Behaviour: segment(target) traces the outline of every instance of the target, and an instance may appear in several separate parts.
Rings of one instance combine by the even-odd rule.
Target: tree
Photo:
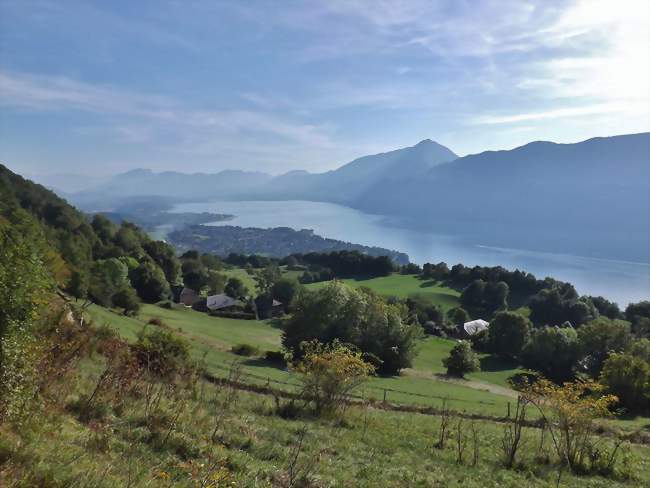
[[[528,318],[514,312],[499,312],[490,324],[489,329],[489,339],[492,350],[499,355],[511,359],[518,357],[527,341],[529,337],[532,325]]]
[[[619,319],[624,317],[620,310],[617,304],[608,300],[601,296],[589,296],[585,298],[587,298],[592,302],[598,311],[600,315],[604,316],[611,319]]]
[[[344,343],[353,344],[370,357],[381,374],[396,374],[402,369],[412,365],[416,344],[422,333],[420,326],[404,323],[408,312],[403,305],[389,304],[381,297],[368,290],[361,289],[356,290],[340,282],[333,282],[314,292],[303,291],[294,299],[293,314],[286,324],[282,339],[284,347],[292,352],[297,360],[302,353],[300,343],[316,340],[327,345],[337,338]]]
[[[630,328],[629,324],[621,320],[612,320],[601,316],[600,318],[582,326],[578,330],[578,335],[581,353],[584,359],[587,369],[594,377],[598,376],[607,357],[612,352],[624,352],[628,347],[631,340]]]
[[[448,321],[452,324],[457,325],[461,325],[469,321],[470,319],[469,315],[466,310],[460,307],[450,309],[447,314]]]
[[[480,369],[480,365],[477,354],[472,350],[470,342],[466,341],[459,341],[452,349],[448,357],[443,359],[443,364],[447,369],[447,375],[463,378],[466,373],[477,371]]]
[[[271,265],[266,267],[261,270],[254,273],[253,278],[256,283],[258,291],[262,294],[270,294],[273,286],[281,277],[281,273],[279,268],[275,265]]]
[[[472,311],[474,316],[480,315],[491,316],[494,312],[507,309],[507,301],[509,293],[509,286],[504,282],[486,282],[481,279],[477,279],[468,285],[463,291],[460,298],[463,308]]]
[[[228,279],[226,275],[213,270],[209,270],[208,273],[207,285],[208,289],[208,293],[212,295],[215,294],[219,294],[223,293]]]
[[[410,312],[416,316],[419,323],[423,325],[427,322],[433,322],[440,327],[444,326],[445,322],[445,315],[440,306],[432,303],[430,299],[420,294],[413,294],[405,301]]]
[[[618,397],[620,405],[634,412],[641,412],[650,410],[650,363],[640,358],[630,354],[618,353],[611,353],[604,363],[600,378],[600,382],[608,388],[609,392]]]
[[[625,313],[625,317],[631,324],[632,331],[638,336],[646,336],[650,337],[650,301],[642,301],[637,303],[630,303],[626,308]]]
[[[650,339],[642,338],[632,342],[629,349],[629,354],[650,363]]]
[[[112,304],[112,297],[118,290],[130,285],[128,278],[128,268],[123,262],[116,258],[110,258],[108,259],[96,261],[91,268],[91,274],[89,288],[89,294],[93,300],[103,306],[108,307]]]
[[[548,325],[557,325],[562,324],[568,321],[574,326],[579,326],[598,317],[599,313],[597,309],[588,297],[579,297],[575,289],[569,284],[564,283],[556,285],[551,288],[543,289],[531,298],[529,303],[529,307],[531,311],[530,318],[533,323],[537,326]]]
[[[189,288],[199,292],[206,287],[209,279],[207,270],[198,259],[186,259],[182,262],[181,269],[184,285]]]
[[[573,378],[575,369],[580,357],[580,349],[577,332],[571,327],[543,327],[532,331],[530,339],[523,348],[521,356],[526,367],[539,371],[551,380],[560,383]]]
[[[37,369],[38,359],[35,352],[39,346],[33,332],[35,322],[42,309],[50,300],[55,284],[51,274],[47,268],[45,257],[48,247],[40,228],[27,212],[13,207],[6,208],[0,200],[0,424],[4,419],[20,417],[34,397],[36,379],[40,373]],[[4,190],[0,179],[0,197]]]
[[[146,260],[141,263],[138,267],[131,272],[130,277],[131,282],[138,295],[143,301],[151,303],[159,301],[168,298],[171,292],[170,291],[169,283],[166,281],[165,276],[161,269],[152,261]]]
[[[112,300],[114,306],[124,309],[124,315],[136,314],[140,308],[140,303],[136,291],[131,287],[123,287],[114,294]]]
[[[224,290],[225,294],[235,299],[243,299],[248,296],[249,292],[245,285],[239,278],[235,277],[229,278]]]
[[[178,279],[181,267],[180,261],[176,256],[174,249],[167,243],[160,241],[149,241],[144,244],[143,248],[153,260],[162,270],[169,284],[175,284]]]
[[[285,311],[289,311],[292,302],[295,296],[299,293],[303,286],[294,278],[284,277],[274,283],[271,289],[271,294],[273,298],[279,301],[283,304]]]

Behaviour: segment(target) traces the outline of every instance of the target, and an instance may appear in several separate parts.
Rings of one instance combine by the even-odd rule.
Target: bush
[[[314,412],[318,415],[334,415],[340,413],[344,410],[347,398],[352,391],[359,386],[373,373],[375,368],[362,359],[362,354],[336,341],[329,345],[325,345],[315,341],[303,344],[303,358],[291,369],[301,375],[302,386],[301,396],[305,401],[313,404]]]
[[[259,353],[259,349],[251,345],[247,344],[238,344],[231,347],[231,352],[238,355],[242,356],[246,356],[248,357],[257,355]]]
[[[447,374],[451,376],[455,376],[463,378],[466,373],[477,371],[480,369],[480,365],[478,357],[471,347],[471,344],[467,341],[459,341],[450,352],[450,354],[447,358],[443,359],[443,364],[447,369]]]
[[[113,306],[124,309],[124,315],[136,315],[140,308],[140,304],[138,296],[133,288],[125,286],[119,290],[113,295],[112,300]]]
[[[627,354],[622,354],[612,353],[604,363],[600,378],[600,382],[606,386],[610,392],[618,397],[620,405],[633,412],[642,412],[650,409],[650,364],[643,359]]]
[[[611,352],[623,352],[629,347],[631,339],[630,326],[625,322],[621,320],[612,320],[604,317],[599,318],[584,325],[578,329],[578,336],[581,352],[589,372],[596,378],[602,369],[603,364]]]
[[[144,368],[156,375],[166,377],[186,370],[188,366],[189,356],[189,344],[183,339],[174,335],[172,332],[157,328],[150,332],[145,328],[138,335],[137,342],[132,346],[139,364]]]
[[[471,335],[469,339],[472,344],[473,349],[477,351],[484,352],[491,352],[491,346],[489,334],[489,329],[485,329],[479,331],[472,335]]]
[[[266,351],[264,356],[265,360],[271,363],[282,366],[287,366],[287,361],[285,353],[281,351],[271,351]]]
[[[161,319],[156,317],[153,317],[149,319],[147,323],[151,325],[162,326],[164,325]]]

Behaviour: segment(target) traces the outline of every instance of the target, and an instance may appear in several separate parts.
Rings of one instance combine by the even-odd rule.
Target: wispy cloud
[[[131,92],[109,87],[80,82],[64,77],[35,76],[22,73],[0,73],[0,105],[27,109],[35,111],[54,110],[77,110],[106,115],[118,115],[134,117],[151,124],[145,129],[132,124],[126,126],[118,125],[118,131],[124,139],[134,142],[146,140],[157,126],[172,126],[182,130],[200,131],[206,137],[214,136],[216,132],[229,135],[247,133],[275,136],[298,143],[330,148],[332,144],[329,135],[333,128],[322,125],[289,120],[282,116],[269,112],[246,110],[208,110],[186,107],[169,97]]]

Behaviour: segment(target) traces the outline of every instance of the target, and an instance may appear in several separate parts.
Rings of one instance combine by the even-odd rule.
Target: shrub
[[[621,405],[631,411],[639,412],[650,409],[650,363],[640,358],[627,354],[612,353],[604,363],[600,378],[600,382],[606,386],[611,393],[617,396]]]
[[[301,375],[302,386],[301,396],[305,401],[313,404],[314,410],[317,415],[334,415],[344,410],[346,399],[353,390],[359,386],[373,373],[375,368],[362,359],[362,354],[336,341],[326,346],[316,341],[303,344],[303,358],[291,369]]]
[[[529,388],[525,395],[527,401],[533,404],[539,412],[548,428],[556,453],[563,464],[567,465],[573,472],[585,471],[591,468],[588,464],[591,455],[594,451],[593,437],[595,433],[595,420],[610,415],[609,408],[618,400],[614,395],[602,395],[603,386],[593,382],[572,382],[559,386],[544,379]],[[611,453],[612,463],[615,458],[616,450]]]
[[[136,357],[140,365],[154,374],[164,377],[169,376],[187,369],[189,358],[189,344],[183,339],[174,335],[172,332],[157,328],[150,332],[145,328],[138,334],[137,341],[133,346]]]
[[[462,378],[467,373],[477,371],[480,369],[480,364],[476,353],[472,350],[471,345],[468,341],[459,341],[450,352],[450,354],[447,358],[443,359],[443,364],[447,369],[447,374],[451,376],[456,376]]]
[[[484,352],[491,352],[491,346],[489,334],[489,329],[484,329],[470,336],[469,340],[471,341],[473,349],[477,351]]]
[[[600,372],[606,359],[611,352],[623,352],[628,348],[631,340],[630,326],[625,322],[621,320],[613,320],[601,317],[584,325],[578,329],[578,336],[581,352],[584,358],[589,372],[596,377]]]
[[[267,350],[264,356],[265,360],[271,363],[282,366],[287,366],[287,359],[285,353],[281,351],[275,351]]]
[[[159,326],[163,326],[164,325],[161,319],[156,317],[153,317],[148,320],[148,324],[153,325]]]
[[[140,308],[140,304],[137,293],[132,287],[124,286],[113,295],[112,300],[113,306],[124,309],[124,315],[136,315]]]
[[[250,357],[258,354],[259,352],[258,348],[248,344],[239,344],[231,346],[231,352],[238,355]]]

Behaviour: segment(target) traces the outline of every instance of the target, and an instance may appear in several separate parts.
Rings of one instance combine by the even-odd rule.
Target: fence
[[[467,403],[475,405],[497,405],[495,402],[463,399],[446,396],[432,395],[376,386],[370,385],[364,385],[361,394],[357,393],[350,396],[355,399],[364,400],[368,398],[364,393],[368,390],[378,391],[384,402],[400,403],[391,400],[391,393],[394,395],[403,395],[407,397],[412,397],[423,400],[430,400]],[[289,386],[294,390],[301,386],[299,382],[284,381],[246,371],[242,367],[241,377],[250,379],[268,386],[275,385]],[[220,365],[211,365],[211,368],[227,372],[231,369],[232,366]],[[411,404],[418,404],[414,400]],[[288,375],[292,374],[287,372]]]

